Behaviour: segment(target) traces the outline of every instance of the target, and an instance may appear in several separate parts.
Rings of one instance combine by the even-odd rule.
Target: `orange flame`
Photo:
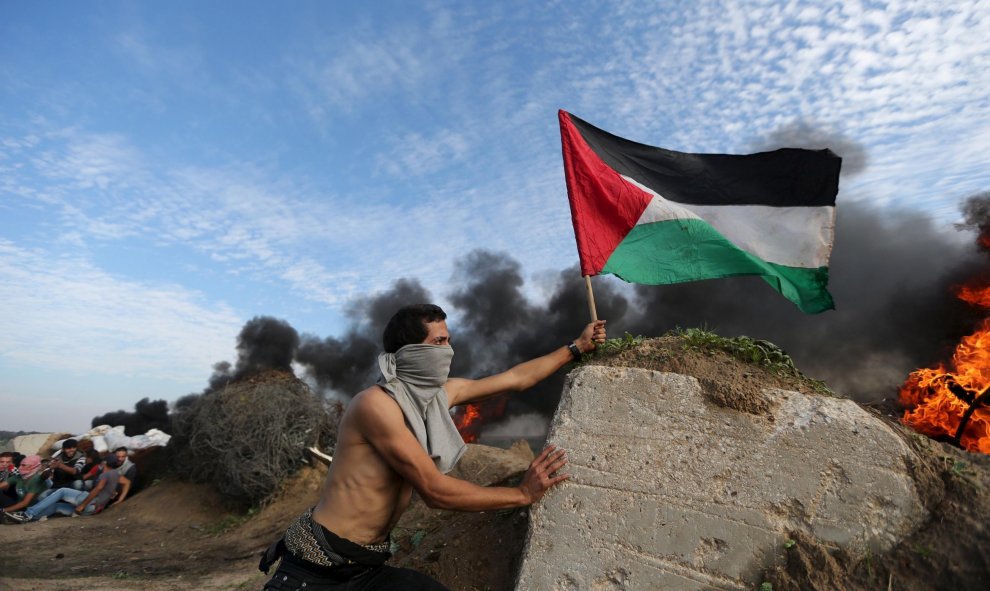
[[[986,285],[977,285],[964,285],[958,288],[956,294],[958,298],[974,306],[986,307],[990,308],[990,286]]]
[[[481,430],[485,423],[503,416],[506,409],[507,399],[504,395],[477,403],[472,403],[457,407],[454,417],[455,424],[463,440],[467,443],[472,443],[477,441]]]
[[[942,364],[932,368],[919,369],[911,373],[900,390],[900,401],[907,409],[902,418],[902,422],[920,432],[933,437],[954,437],[970,405],[956,393],[961,393],[971,398],[975,398],[984,392],[990,384],[990,318],[983,320],[976,332],[963,338],[957,346],[948,367]],[[990,409],[981,406],[974,410],[961,436],[959,443],[964,449],[990,454]],[[964,285],[956,291],[959,298],[973,305],[990,308],[990,285]],[[990,393],[985,397],[990,403]]]
[[[475,404],[468,404],[463,407],[463,412],[457,414],[460,416],[455,415],[455,423],[462,438],[467,444],[476,441],[478,436],[473,427],[481,417],[481,412],[479,406]]]

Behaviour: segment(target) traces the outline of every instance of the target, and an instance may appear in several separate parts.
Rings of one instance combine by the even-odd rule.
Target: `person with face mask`
[[[383,564],[390,556],[390,531],[409,504],[414,489],[431,508],[464,511],[483,511],[527,506],[539,500],[549,488],[568,478],[561,470],[567,464],[563,450],[548,445],[532,462],[517,487],[483,487],[447,475],[467,449],[449,413],[451,407],[478,401],[503,392],[528,389],[605,340],[605,320],[588,324],[577,339],[550,353],[518,365],[505,372],[477,380],[448,377],[453,352],[443,310],[431,303],[401,307],[387,324],[383,336],[384,352],[378,358],[381,374],[376,384],[353,397],[341,420],[334,457],[318,504],[293,522],[282,537],[265,552],[259,568],[266,573],[281,558],[277,570],[265,586],[265,591],[280,591],[299,588],[329,590],[444,590],[443,586],[424,574]]]
[[[17,501],[0,510],[0,519],[5,523],[20,523],[25,521],[18,517],[21,511],[35,503],[39,500],[40,496],[47,488],[46,479],[50,472],[43,464],[41,457],[35,454],[24,457],[17,467],[17,473],[0,482],[0,490],[13,489],[16,494]]]

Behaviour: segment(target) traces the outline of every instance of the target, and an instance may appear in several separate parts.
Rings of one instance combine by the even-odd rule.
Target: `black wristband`
[[[567,347],[575,360],[581,359],[582,355],[581,351],[573,341],[567,345]]]

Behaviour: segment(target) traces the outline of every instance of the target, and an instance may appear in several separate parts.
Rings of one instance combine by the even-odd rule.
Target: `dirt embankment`
[[[305,468],[290,480],[283,495],[256,514],[248,516],[228,513],[219,495],[207,486],[166,479],[138,493],[121,505],[94,516],[75,518],[53,517],[46,521],[0,527],[0,543],[5,548],[0,558],[0,591],[17,590],[50,591],[99,589],[146,591],[167,591],[189,589],[260,589],[264,579],[256,567],[258,552],[275,538],[288,520],[315,500],[323,476],[318,469]]]
[[[97,589],[120,591],[159,591],[260,589],[267,578],[256,569],[260,552],[279,536],[292,519],[315,503],[327,471],[323,466],[305,467],[287,482],[284,491],[259,511],[246,514],[227,513],[221,498],[210,487],[167,479],[149,487],[121,505],[94,516],[75,518],[54,517],[44,522],[0,526],[0,591],[79,591]],[[527,510],[482,513],[455,513],[432,510],[415,500],[392,535],[398,550],[391,563],[427,572],[456,589],[511,589],[528,521]],[[472,445],[454,475],[485,485],[495,484],[520,475],[533,456],[526,444],[508,450]]]

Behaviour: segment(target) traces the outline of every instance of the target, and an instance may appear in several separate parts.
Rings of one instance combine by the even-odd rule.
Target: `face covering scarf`
[[[424,344],[412,344],[401,347],[396,353],[383,353],[378,356],[381,375],[377,384],[389,393],[399,405],[409,425],[417,439],[434,461],[438,469],[443,473],[449,472],[465,452],[467,448],[457,430],[449,411],[447,394],[443,387],[447,380],[453,353],[452,347]]]

